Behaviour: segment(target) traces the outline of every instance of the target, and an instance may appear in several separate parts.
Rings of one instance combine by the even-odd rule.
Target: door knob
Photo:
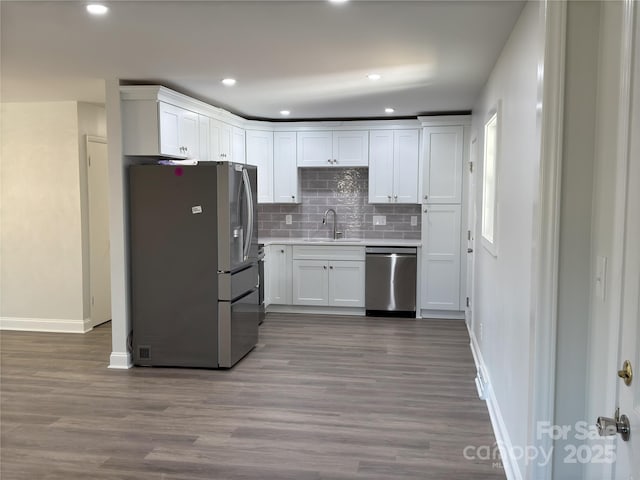
[[[473,249],[472,248],[468,248],[467,251],[467,253],[473,253]]]
[[[631,385],[633,377],[633,373],[631,364],[629,360],[625,360],[622,369],[618,371],[618,376],[624,380],[624,382],[627,386]]]
[[[619,416],[619,409],[616,409],[615,418],[602,417],[598,417],[596,424],[597,429],[600,436],[609,436],[617,434],[621,435],[623,441],[628,441],[630,437],[630,423],[628,417],[625,415]]]

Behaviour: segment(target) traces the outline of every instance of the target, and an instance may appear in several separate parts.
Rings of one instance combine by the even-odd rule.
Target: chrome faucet
[[[338,232],[336,231],[337,223],[337,215],[335,210],[331,208],[328,208],[324,213],[322,221],[322,224],[327,224],[328,219],[327,219],[329,212],[333,212],[333,238],[334,240],[340,238],[338,237],[342,235],[342,232]]]

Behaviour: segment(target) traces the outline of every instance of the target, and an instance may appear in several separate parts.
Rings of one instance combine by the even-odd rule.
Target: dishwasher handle
[[[366,247],[365,253],[369,255],[373,254],[382,255],[396,254],[413,255],[417,254],[417,247]]]

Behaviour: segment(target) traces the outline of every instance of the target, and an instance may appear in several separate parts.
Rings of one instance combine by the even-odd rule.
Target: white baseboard
[[[477,373],[475,381],[478,392],[479,398],[486,402],[495,438],[498,446],[505,475],[508,480],[522,480],[523,478],[516,460],[512,454],[514,451],[500,408],[494,393],[482,354],[473,331],[468,328],[470,339],[470,346],[476,367]]]
[[[91,330],[93,326],[90,319],[61,319],[39,318],[0,317],[0,330],[32,331],[37,332],[70,333],[85,333]]]
[[[131,354],[127,352],[112,352],[110,356],[110,363],[108,368],[113,369],[128,369],[133,366]]]
[[[465,316],[463,311],[458,311],[434,310],[430,310],[422,309],[420,313],[422,318],[441,319],[449,319],[464,320]]]

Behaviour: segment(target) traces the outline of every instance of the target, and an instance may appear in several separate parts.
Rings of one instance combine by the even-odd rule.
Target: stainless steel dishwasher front
[[[365,307],[367,316],[394,316],[415,317],[416,309],[416,276],[417,262],[416,255],[417,249],[413,247],[366,247],[366,258]]]

